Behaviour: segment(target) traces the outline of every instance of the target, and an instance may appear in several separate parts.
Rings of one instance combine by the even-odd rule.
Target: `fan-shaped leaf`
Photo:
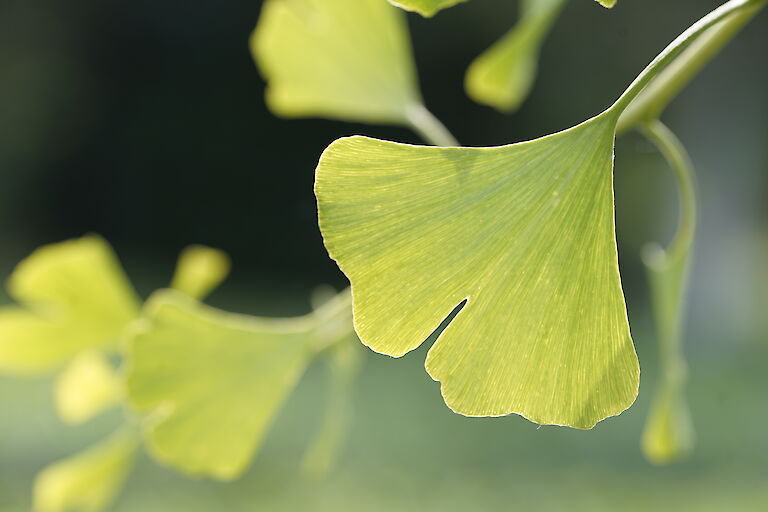
[[[177,292],[167,290],[156,293],[148,303],[144,323],[129,344],[128,393],[130,401],[140,411],[150,413],[145,423],[145,438],[151,452],[160,461],[191,474],[230,479],[239,475],[251,460],[280,406],[303,372],[319,341],[316,328],[320,323],[311,316],[280,320],[264,319],[226,313],[204,306]]]
[[[200,245],[191,245],[183,250],[180,255],[172,282],[171,287],[197,299],[203,299],[226,278],[230,270],[230,261],[228,255],[221,250]]]
[[[469,416],[492,416],[518,413],[537,423],[589,428],[605,417],[620,413],[635,400],[640,372],[629,331],[617,263],[613,210],[612,169],[614,133],[617,115],[610,110],[576,127],[534,141],[493,148],[444,148],[412,146],[359,137],[336,140],[324,153],[317,168],[316,183],[320,224],[327,249],[350,280],[353,289],[355,328],[362,341],[376,351],[398,357],[419,346],[457,306],[465,305],[428,352],[426,368],[442,385],[443,397],[453,410]]]
[[[120,400],[122,393],[122,385],[116,372],[102,354],[97,352],[83,352],[75,357],[58,376],[55,389],[55,401],[57,410],[61,419],[70,424],[79,424],[88,420],[97,414],[114,405]]]
[[[408,11],[416,12],[426,17],[431,17],[441,10],[464,2],[468,0],[389,0],[392,4]]]
[[[0,309],[0,370],[16,372],[33,372],[46,371],[63,363],[68,359],[83,350],[114,347],[125,327],[137,314],[137,299],[108,244],[100,237],[89,236],[51,245],[39,249],[19,264],[10,279],[8,289],[11,296],[25,307],[8,307]]]
[[[89,449],[82,453],[55,463],[43,470],[36,479],[34,493],[34,507],[36,512],[99,512],[105,510],[112,502],[122,487],[133,465],[138,442],[135,433],[129,430],[123,430],[118,432],[104,442]]]
[[[507,34],[473,62],[468,69],[465,81],[467,91],[471,98],[478,102],[492,106],[502,111],[509,112],[517,109],[527,96],[535,80],[538,56],[541,45],[557,15],[565,4],[565,0],[523,0],[521,4],[521,19]]]
[[[268,84],[266,99],[271,110],[279,115],[288,117],[319,116],[368,122],[407,123],[409,110],[421,104],[405,23],[402,14],[383,0],[267,0],[264,4],[260,20],[251,40],[251,49]]]

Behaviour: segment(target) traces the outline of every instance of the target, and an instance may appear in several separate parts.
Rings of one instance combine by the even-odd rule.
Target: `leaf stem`
[[[735,13],[748,8],[758,8],[764,6],[767,0],[729,0],[700,19],[688,28],[662,51],[653,60],[636,78],[608,110],[619,113],[624,111],[649,83],[670,65],[680,53],[688,47],[702,34],[710,28]]]
[[[694,172],[692,163],[688,154],[681,142],[671,130],[659,120],[641,124],[641,131],[660,151],[674,173],[678,187],[680,216],[676,233],[672,241],[666,249],[666,257],[675,260],[685,258],[693,243],[697,217],[697,205]]]
[[[640,122],[658,119],[665,108],[672,100],[723,47],[735,37],[739,32],[768,3],[761,0],[735,13],[708,29],[684,51],[665,69],[632,101],[621,115],[617,128],[617,134],[621,134]]]
[[[461,146],[455,138],[443,124],[421,103],[417,103],[410,106],[407,110],[407,119],[410,126],[421,138],[430,144],[437,146]]]

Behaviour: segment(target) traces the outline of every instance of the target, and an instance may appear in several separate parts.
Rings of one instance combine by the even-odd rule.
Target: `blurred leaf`
[[[109,439],[81,453],[48,466],[37,476],[34,492],[34,511],[39,512],[97,512],[105,510],[112,503],[124,484],[133,466],[138,442],[134,432],[126,429],[113,434]]]
[[[97,414],[118,403],[121,398],[121,382],[116,372],[100,352],[87,351],[75,356],[64,369],[57,379],[55,389],[55,400],[57,411],[61,419],[67,423],[76,425],[85,422]]]
[[[192,475],[203,475],[225,480],[237,477],[244,471],[262,442],[268,428],[288,394],[294,387],[314,352],[316,342],[315,319],[312,315],[291,319],[264,319],[227,313],[207,307],[177,292],[166,290],[156,293],[147,304],[144,324],[137,332],[129,345],[127,380],[129,399],[138,411],[150,413],[145,422],[144,437],[152,454],[160,461]]]
[[[115,347],[125,327],[137,314],[137,299],[112,250],[102,238],[93,235],[46,246],[37,250],[17,266],[9,281],[8,292],[25,307],[7,307],[0,309],[0,371],[27,373],[44,372],[56,367],[83,350]]]
[[[318,200],[320,225],[328,251],[348,277],[353,288],[355,328],[362,341],[375,351],[398,357],[421,345],[451,312],[463,306],[427,354],[426,368],[432,377],[441,382],[443,398],[452,410],[470,416],[495,416],[517,413],[537,423],[589,428],[606,417],[620,413],[635,401],[640,371],[629,331],[618,269],[614,225],[612,174],[614,130],[619,111],[612,109],[569,130],[528,142],[489,148],[442,148],[404,145],[362,137],[341,138],[326,149],[317,168],[315,189]]]
[[[406,10],[416,12],[426,17],[431,17],[441,10],[464,2],[468,0],[388,0],[393,4]],[[595,0],[605,7],[612,8],[617,2],[617,0]],[[524,3],[528,1],[532,3],[543,3],[549,0],[523,0]]]
[[[441,10],[464,2],[468,0],[389,0],[392,4],[409,11],[416,12],[426,17],[431,17]]]
[[[694,442],[694,431],[684,393],[687,376],[687,368],[681,349],[681,325],[688,268],[688,249],[679,254],[673,254],[671,259],[661,248],[657,247],[646,252],[644,260],[649,278],[651,297],[659,344],[660,379],[642,437],[643,452],[650,461],[657,464],[667,464],[684,458],[692,451]]]
[[[528,95],[536,76],[537,62],[541,45],[566,0],[521,0],[521,19],[505,36],[470,64],[465,79],[465,86],[470,97],[477,102],[494,107],[501,111],[509,112],[518,108]]]
[[[227,254],[221,250],[200,245],[191,245],[183,250],[180,255],[172,282],[171,287],[196,299],[203,299],[226,278],[230,270],[230,260]]]
[[[315,437],[305,453],[302,465],[303,473],[313,477],[322,477],[328,474],[336,465],[340,450],[348,431],[352,413],[352,393],[356,378],[362,365],[362,356],[357,339],[353,336],[349,336],[348,340],[331,347],[327,358],[328,383],[327,401],[324,410],[324,416],[322,424]]]
[[[405,20],[402,14],[383,0],[265,0],[261,17],[251,39],[252,52],[268,84],[266,98],[269,108],[277,115],[288,117],[317,116],[357,121],[408,124],[409,109],[418,107],[421,103]]]

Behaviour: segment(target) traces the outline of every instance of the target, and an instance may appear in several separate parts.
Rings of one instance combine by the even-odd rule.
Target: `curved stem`
[[[766,0],[730,0],[709,13],[688,28],[662,51],[637,77],[624,92],[608,110],[616,112],[623,112],[629,105],[656,76],[670,65],[680,53],[684,50],[697,38],[711,27],[742,9],[765,5]]]
[[[694,172],[692,163],[688,154],[681,142],[673,132],[659,120],[642,124],[641,130],[644,134],[660,151],[675,174],[678,190],[680,215],[676,234],[665,252],[668,258],[678,260],[686,256],[693,242],[695,232],[697,216],[697,207]]]
[[[423,139],[430,144],[437,146],[460,146],[460,144],[448,130],[426,107],[419,103],[409,106],[407,113],[407,117],[410,127]]]
[[[638,95],[621,115],[617,128],[617,135],[622,133],[644,120],[658,119],[662,112],[672,100],[724,46],[734,38],[739,32],[768,2],[762,1],[736,12],[709,29],[697,39],[683,52]]]

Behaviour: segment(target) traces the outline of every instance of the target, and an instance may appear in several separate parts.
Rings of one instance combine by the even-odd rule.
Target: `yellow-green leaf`
[[[465,79],[465,87],[470,97],[477,102],[491,106],[503,112],[509,112],[518,108],[528,95],[535,79],[540,48],[543,41],[566,0],[523,0],[521,4],[521,19],[506,35],[469,65]]]
[[[102,354],[98,352],[88,351],[75,356],[58,376],[55,388],[55,400],[57,411],[61,419],[67,423],[75,425],[85,422],[94,416],[119,402],[122,395],[122,386],[119,376]]]
[[[178,292],[166,290],[156,293],[147,304],[143,323],[129,344],[127,376],[128,398],[138,411],[149,413],[144,425],[144,437],[151,453],[160,461],[192,475],[208,476],[224,480],[234,478],[243,472],[258,448],[279,408],[303,372],[314,350],[313,323],[309,318],[273,320],[226,313],[203,305]]]
[[[41,247],[18,265],[8,282],[8,291],[23,307],[10,306],[0,309],[0,371],[31,373],[51,370],[83,350],[113,348],[119,340],[124,328],[137,314],[137,299],[112,250],[101,237],[87,236],[82,238]]]
[[[171,287],[197,299],[203,299],[226,278],[230,270],[230,259],[226,253],[218,249],[200,245],[191,245],[183,250],[180,255],[172,282]]]
[[[252,52],[267,83],[266,101],[271,110],[278,115],[288,117],[317,116],[377,123],[407,123],[410,110],[421,104],[405,21],[402,13],[382,0],[265,0],[261,17],[251,39]]]
[[[614,224],[612,173],[614,132],[618,112],[610,110],[571,129],[533,141],[492,148],[443,148],[405,145],[362,137],[341,138],[324,151],[317,169],[315,190],[318,200],[320,225],[327,249],[352,283],[355,328],[361,340],[375,351],[398,357],[421,345],[454,309],[464,306],[431,347],[425,364],[429,374],[441,383],[444,400],[454,411],[471,416],[494,416],[517,413],[537,423],[587,428],[626,409],[636,398],[639,376],[638,364],[630,334],[618,269]]]
[[[605,7],[610,8],[614,7],[616,4],[618,0],[595,0],[599,3]]]
[[[133,466],[138,443],[134,432],[126,429],[118,432],[105,441],[81,453],[48,466],[37,476],[34,491],[34,512],[100,512],[110,506],[121,489]]]
[[[408,11],[416,12],[426,17],[431,17],[441,10],[464,2],[468,0],[389,0],[392,4]]]

